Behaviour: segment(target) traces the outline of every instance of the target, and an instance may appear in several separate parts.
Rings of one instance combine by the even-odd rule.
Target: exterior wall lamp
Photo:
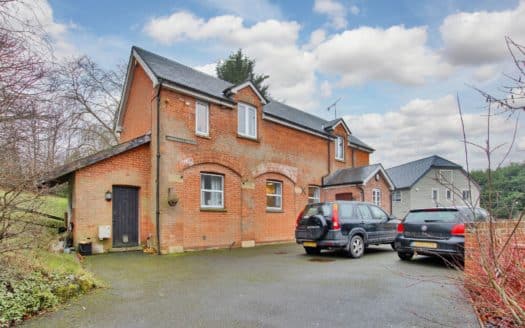
[[[106,190],[105,196],[105,200],[109,202],[110,201],[112,200],[112,192],[108,190],[107,192]]]

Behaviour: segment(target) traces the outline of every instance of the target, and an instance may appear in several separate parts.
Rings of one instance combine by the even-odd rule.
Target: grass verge
[[[85,293],[94,288],[104,286],[91,273],[84,269],[75,254],[55,254],[40,250],[28,250],[13,253],[0,257],[0,267],[5,268],[0,271],[0,327],[10,327],[30,317],[52,308],[72,298]]]

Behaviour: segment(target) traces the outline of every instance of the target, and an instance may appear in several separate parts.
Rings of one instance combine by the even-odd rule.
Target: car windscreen
[[[308,205],[304,212],[303,216],[305,217],[309,217],[315,215],[322,215],[325,217],[330,217],[332,214],[332,208],[331,204],[311,204],[313,205]]]
[[[460,212],[456,210],[437,210],[433,211],[413,211],[409,213],[406,217],[404,221],[406,223],[430,223],[434,222],[439,223],[449,223],[462,221],[461,217]]]

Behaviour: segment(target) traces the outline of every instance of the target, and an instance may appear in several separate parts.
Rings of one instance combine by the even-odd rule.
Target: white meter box
[[[99,225],[98,228],[98,236],[100,240],[107,239],[109,239],[111,236],[111,226],[109,225]]]

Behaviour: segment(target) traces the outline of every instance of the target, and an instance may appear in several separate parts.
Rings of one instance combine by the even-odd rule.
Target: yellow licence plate
[[[412,246],[414,247],[429,248],[433,249],[437,248],[437,244],[432,242],[413,242]]]
[[[317,246],[316,242],[304,242],[303,245],[305,247],[317,247]]]

